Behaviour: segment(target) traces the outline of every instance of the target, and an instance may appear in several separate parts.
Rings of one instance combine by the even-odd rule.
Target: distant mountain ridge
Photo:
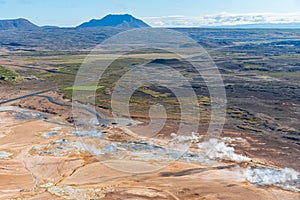
[[[78,26],[76,28],[83,28],[104,27],[108,27],[127,28],[137,28],[150,27],[150,26],[141,20],[134,17],[132,15],[126,14],[114,15],[110,14],[100,19],[93,19]],[[18,19],[14,19],[0,20],[0,30],[27,30],[40,29],[38,28],[45,29],[54,29],[59,28],[61,27],[55,26],[42,26],[40,27],[34,24],[28,20],[26,19],[20,18]],[[75,28],[76,27],[69,27],[71,28]]]
[[[77,27],[77,28],[81,28],[100,27],[110,27],[129,28],[137,28],[150,27],[150,26],[141,20],[138,19],[132,16],[133,15],[126,14],[114,15],[110,14],[98,20],[97,19],[93,19],[78,26]]]
[[[0,20],[0,30],[7,30],[18,29],[27,30],[40,28],[38,26],[32,23],[28,20],[26,19],[21,18],[17,19],[12,19],[4,20]]]
[[[99,28],[103,27],[122,28],[137,28],[150,27],[148,24],[141,20],[136,18],[129,14],[110,14],[100,19],[93,19],[87,22],[85,22],[76,27],[64,27],[67,28],[95,28],[93,27]],[[300,29],[300,22],[292,22],[290,23],[249,23],[233,25],[206,25],[198,26],[200,28],[208,28],[235,29],[233,28],[240,29],[253,29],[257,28],[262,29]],[[58,29],[63,28],[58,26],[51,26],[47,25],[43,26],[38,26],[34,24],[28,20],[23,18],[17,19],[10,19],[0,20],[0,30],[22,30],[51,29]],[[196,28],[197,26],[193,26],[192,28]]]
[[[251,29],[259,28],[272,29],[299,29],[300,27],[300,23],[260,23],[256,24],[249,24],[233,25],[229,25],[211,26],[202,26],[199,28],[229,28]]]

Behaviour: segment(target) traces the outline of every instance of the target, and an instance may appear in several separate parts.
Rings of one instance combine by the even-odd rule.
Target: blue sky
[[[159,21],[163,27],[170,21],[169,25],[176,23],[180,24],[183,20],[189,20],[189,17],[197,17],[222,13],[240,14],[247,13],[276,13],[279,17],[282,13],[286,14],[291,13],[300,13],[300,0],[0,0],[0,19],[15,18],[26,18],[39,25],[49,25],[70,26],[77,25],[92,18],[100,18],[109,13],[129,13],[139,18],[141,18],[159,26]],[[174,16],[181,17],[181,20],[175,22],[170,20],[170,16]]]

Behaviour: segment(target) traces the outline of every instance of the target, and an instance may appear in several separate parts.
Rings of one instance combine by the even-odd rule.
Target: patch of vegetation
[[[68,59],[67,57],[61,58],[63,62],[47,64],[56,69],[59,72],[65,72],[65,74],[59,73],[43,72],[39,74],[39,77],[44,79],[51,80],[59,86],[63,85],[67,85],[66,87],[60,90],[66,98],[72,98],[73,89],[85,91],[92,91],[96,89],[96,98],[92,100],[90,96],[83,97],[79,100],[85,103],[95,103],[96,106],[107,109],[111,109],[111,95],[118,80],[125,74],[136,66],[143,63],[151,61],[148,57],[133,55],[126,55],[116,60],[106,69],[98,83],[98,87],[92,86],[78,86],[72,87],[78,70],[81,66],[81,62],[70,62],[69,58],[73,56],[70,55]],[[181,108],[177,98],[167,89],[152,85],[144,85],[136,90],[129,103],[130,105],[130,113],[134,116],[148,116],[151,105],[160,104],[164,106],[169,117],[176,118],[182,117],[180,115]],[[210,105],[210,98],[206,96],[199,96],[198,100],[200,107],[202,116],[201,120],[209,120],[209,113],[207,110]],[[91,72],[92,75],[97,73],[97,69],[95,66],[95,73]],[[104,60],[109,58],[103,57]],[[76,56],[72,57],[76,59]]]
[[[34,57],[51,56],[63,56],[78,55],[87,54],[86,52],[78,51],[32,51],[30,52],[15,52],[11,53],[12,55],[28,57],[30,56]]]
[[[274,78],[290,81],[293,84],[298,84],[299,86],[300,82],[300,71],[296,71],[298,72],[273,72],[265,73],[263,74]]]
[[[255,126],[258,126],[264,123],[265,122],[261,119],[246,111],[247,110],[243,110],[236,108],[229,108],[231,107],[227,108],[227,114],[232,118],[240,120],[247,124]]]
[[[66,74],[60,73],[43,72],[37,74],[38,77],[44,79],[53,81],[56,85],[61,86],[65,85],[72,84],[74,83],[77,71],[79,68],[81,64],[82,63],[70,63],[66,64],[50,64],[51,66],[56,67],[58,72],[67,72]],[[65,97],[72,98],[72,91],[74,91],[70,88],[68,87],[66,88],[59,90],[67,96]]]
[[[137,90],[146,94],[150,95],[155,98],[163,97],[167,97],[170,95],[167,93],[164,94],[156,91],[154,91],[146,87],[142,87]]]
[[[210,98],[206,96],[202,96],[202,95],[198,97],[199,104],[205,106],[210,106]]]
[[[264,121],[258,118],[254,117],[250,117],[250,118],[243,119],[244,122],[251,125],[255,126],[259,126],[259,125],[263,124]]]
[[[21,77],[14,71],[9,69],[2,66],[0,66],[0,80],[2,80],[13,83],[14,82],[15,82]]]
[[[88,91],[92,91],[97,90],[101,88],[103,88],[103,86],[81,86],[75,85],[77,86],[67,87],[63,89],[66,90],[71,90],[71,91],[75,90]]]
[[[267,71],[269,70],[265,67],[261,65],[255,64],[246,64],[244,69],[246,70],[255,71]]]
[[[59,72],[62,72],[73,73],[75,76],[80,66],[80,63],[68,63],[66,64],[61,64],[51,65],[57,67]]]
[[[300,72],[269,72],[271,73],[267,73],[267,75],[275,78],[299,78],[300,76]]]

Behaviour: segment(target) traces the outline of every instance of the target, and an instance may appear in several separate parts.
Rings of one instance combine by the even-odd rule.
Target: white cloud
[[[224,13],[220,13],[220,14],[195,17],[183,16],[173,16],[153,17],[149,17],[142,19],[153,27],[189,27],[210,26],[233,25],[251,24],[272,23],[291,23],[300,22],[300,13],[288,14],[261,13],[252,13],[238,14]]]

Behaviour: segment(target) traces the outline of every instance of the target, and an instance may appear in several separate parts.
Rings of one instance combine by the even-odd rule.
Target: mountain
[[[14,19],[4,20],[0,20],[0,30],[8,30],[15,29],[28,30],[40,28],[38,26],[32,23],[26,19],[21,18],[19,19]]]
[[[300,27],[300,23],[261,23],[257,24],[250,24],[234,25],[230,25],[212,26],[201,26],[201,28],[225,28],[250,29],[258,28],[275,29],[299,29]]]
[[[61,28],[59,26],[45,25],[46,26],[41,26],[41,28],[46,29],[56,29]]]
[[[150,26],[141,20],[140,20],[136,18],[131,15],[127,14],[121,15],[114,15],[110,14],[99,20],[95,19],[93,19],[78,26],[76,27],[79,28],[98,27],[111,27],[130,28],[135,28],[150,27]]]

